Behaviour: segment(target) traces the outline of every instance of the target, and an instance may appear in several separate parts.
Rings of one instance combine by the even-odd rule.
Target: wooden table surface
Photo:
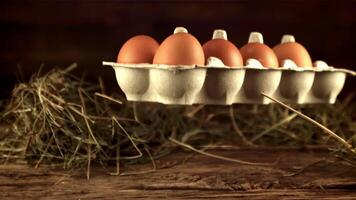
[[[279,158],[278,164],[271,166],[242,165],[184,151],[179,151],[156,161],[157,168],[153,172],[151,163],[136,165],[122,165],[120,170],[123,174],[119,176],[110,175],[109,172],[115,172],[115,165],[106,169],[99,166],[92,167],[90,180],[86,180],[85,169],[66,171],[57,168],[42,166],[37,169],[23,164],[9,164],[0,166],[0,199],[82,199],[155,198],[167,198],[171,199],[180,198],[190,199],[195,198],[215,198],[219,199],[226,198],[257,199],[356,199],[356,167],[337,160],[324,149],[305,150],[297,149],[244,149],[232,148],[230,149],[217,149],[208,152],[228,157],[256,162],[273,162]],[[290,174],[299,171],[295,168],[311,165],[293,176]],[[129,173],[139,171],[143,173],[130,175]]]

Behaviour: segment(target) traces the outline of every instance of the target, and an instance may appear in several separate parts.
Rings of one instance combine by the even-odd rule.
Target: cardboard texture
[[[254,104],[268,104],[272,102],[261,95],[262,92],[288,103],[304,104],[309,103],[328,103],[333,104],[344,86],[346,75],[356,76],[355,72],[345,69],[340,69],[328,66],[323,61],[318,61],[314,63],[315,67],[311,68],[303,68],[291,67],[292,61],[286,61],[283,67],[277,68],[264,68],[259,65],[257,60],[252,59],[248,61],[248,65],[243,67],[236,67],[232,68],[221,65],[219,59],[215,58],[209,58],[206,66],[157,65],[153,64],[123,64],[111,62],[103,62],[104,65],[113,67],[119,85],[129,101],[136,101],[157,102],[165,104],[180,104],[185,105],[200,104],[230,105],[235,103]]]

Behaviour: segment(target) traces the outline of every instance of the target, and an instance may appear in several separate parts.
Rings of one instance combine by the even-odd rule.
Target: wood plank
[[[171,155],[156,161],[158,169],[153,172],[134,175],[111,176],[108,172],[114,172],[114,165],[105,169],[99,166],[93,167],[91,172],[92,176],[90,180],[85,180],[85,169],[70,171],[66,171],[42,165],[38,170],[26,165],[12,164],[0,166],[0,194],[4,199],[33,198],[59,199],[130,198],[184,198],[188,199],[195,198],[212,198],[275,199],[279,198],[290,199],[356,199],[356,168],[336,160],[326,150],[274,149],[220,149],[210,150],[210,153],[256,162],[272,162],[279,158],[279,162],[274,167],[242,165],[235,163],[219,160],[201,155],[192,154],[184,151],[176,151]],[[121,173],[126,173],[150,170],[152,166],[148,163],[139,165],[126,165],[121,169]],[[307,168],[302,172],[293,176],[286,176],[292,172],[296,172],[295,167],[305,166],[316,161],[321,161]]]

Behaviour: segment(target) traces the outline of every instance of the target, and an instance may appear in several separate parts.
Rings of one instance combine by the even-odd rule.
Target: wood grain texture
[[[143,198],[167,198],[171,199],[180,198],[186,199],[199,198],[205,199],[209,198],[224,199],[238,198],[245,199],[356,199],[356,168],[348,165],[342,164],[341,161],[333,162],[333,158],[323,149],[308,150],[288,149],[237,149],[210,150],[210,153],[257,162],[272,162],[279,158],[278,164],[272,167],[250,166],[237,164],[206,157],[202,155],[192,155],[188,152],[178,151],[168,156],[156,161],[158,169],[153,172],[134,175],[111,176],[108,172],[114,172],[114,166],[105,170],[98,166],[92,168],[92,176],[90,180],[86,180],[84,170],[67,172],[62,170],[43,166],[37,169],[25,165],[13,164],[0,166],[0,196],[4,199],[82,199]],[[122,167],[121,172],[125,173],[148,170],[152,167],[149,163],[141,165],[127,165]],[[295,171],[294,167],[301,167],[320,160],[321,159],[327,160],[308,167],[302,172],[294,176],[285,176]],[[187,156],[191,157],[186,160]]]

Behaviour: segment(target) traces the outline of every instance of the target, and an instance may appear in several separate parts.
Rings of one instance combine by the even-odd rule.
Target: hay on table
[[[9,99],[2,103],[0,142],[0,157],[3,162],[25,160],[29,163],[38,166],[42,163],[59,165],[68,168],[87,166],[87,176],[90,176],[90,165],[94,162],[103,165],[116,164],[118,175],[120,162],[124,162],[128,164],[152,161],[160,157],[171,153],[174,148],[182,146],[191,150],[203,147],[224,146],[230,145],[263,146],[285,145],[289,146],[326,145],[330,146],[331,142],[329,136],[322,134],[320,129],[300,118],[294,113],[276,104],[262,105],[206,106],[202,105],[190,106],[171,106],[152,103],[134,103],[125,101],[123,97],[106,94],[103,82],[99,79],[98,83],[88,82],[75,76],[71,72],[77,65],[73,65],[66,69],[54,69],[45,74],[36,74],[26,83],[20,83],[15,86]],[[351,95],[342,102],[338,102],[334,105],[314,105],[296,106],[298,110],[311,117],[335,132],[352,146],[356,146],[356,127],[355,116],[356,106]],[[344,146],[334,142],[332,151],[350,161],[355,161],[355,156],[348,154]]]

